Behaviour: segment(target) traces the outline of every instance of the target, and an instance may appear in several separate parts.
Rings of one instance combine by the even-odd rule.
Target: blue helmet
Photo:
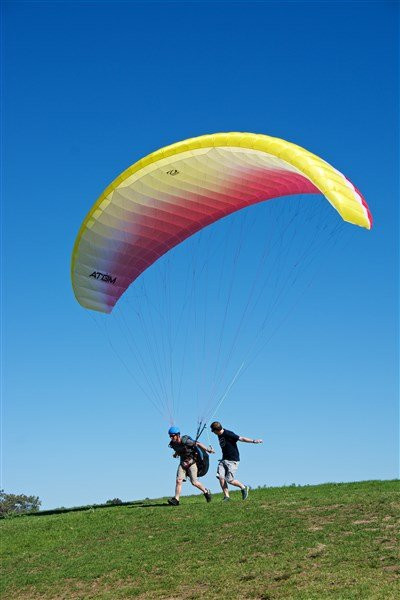
[[[168,431],[168,433],[169,435],[178,434],[180,433],[180,431],[179,427],[175,426],[171,426]]]

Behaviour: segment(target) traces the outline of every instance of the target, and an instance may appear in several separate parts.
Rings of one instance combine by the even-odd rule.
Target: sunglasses
[[[177,433],[173,434],[169,434],[169,437],[173,437],[178,436],[180,435]]]

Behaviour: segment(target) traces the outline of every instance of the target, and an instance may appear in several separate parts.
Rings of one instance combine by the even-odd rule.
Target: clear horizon
[[[371,232],[344,223],[337,243],[323,249],[323,259],[276,313],[271,339],[238,378],[215,417],[239,435],[264,438],[263,447],[242,444],[239,479],[255,487],[399,478],[398,338],[398,94],[398,4],[394,2],[296,2],[217,2],[94,2],[90,3],[4,2],[2,7],[3,33],[2,336],[3,488],[8,492],[40,496],[43,509],[105,502],[116,497],[126,500],[173,495],[176,464],[168,447],[168,420],[162,419],[110,347],[107,335],[116,335],[121,324],[87,312],[74,299],[69,274],[72,248],[81,223],[103,189],[125,168],[158,148],[190,137],[223,131],[249,131],[283,138],[314,152],[347,176],[364,195],[375,220]],[[125,314],[144,298],[163,303],[163,273],[174,282],[171,324],[179,324],[178,304],[185,290],[185,275],[196,263],[202,287],[197,293],[200,309],[212,298],[207,339],[223,318],[223,305],[211,293],[225,258],[219,247],[229,248],[244,230],[247,234],[235,276],[236,299],[250,278],[249,256],[261,254],[267,203],[222,221],[180,247],[128,291]],[[208,396],[211,388],[201,388],[203,372],[210,373],[218,346],[210,346],[201,368],[184,366],[185,347],[182,341],[174,355],[176,378],[182,377],[182,395],[176,418],[183,433],[195,434],[198,395]],[[240,344],[250,344],[265,315],[260,302],[240,338]],[[187,311],[185,333],[194,339],[203,331]],[[220,491],[215,475],[217,452],[205,481],[215,493]],[[219,390],[220,398],[241,362],[238,355]],[[334,229],[337,215],[329,205],[323,215]],[[138,344],[146,345],[146,337],[131,318]],[[138,376],[137,364],[125,353],[130,369]],[[219,257],[205,270],[207,255]],[[240,309],[233,304],[230,328]],[[168,366],[159,379],[166,385]],[[183,493],[196,493],[188,482]]]

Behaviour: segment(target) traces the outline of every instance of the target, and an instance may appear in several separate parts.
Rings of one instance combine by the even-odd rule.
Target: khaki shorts
[[[220,479],[225,479],[229,483],[235,479],[235,475],[239,465],[239,462],[237,461],[220,460],[218,464],[217,471],[217,477]]]
[[[181,479],[186,482],[186,477],[188,476],[192,484],[196,482],[197,482],[197,477],[198,471],[197,464],[193,463],[188,469],[184,469],[180,463],[177,470],[177,479]]]

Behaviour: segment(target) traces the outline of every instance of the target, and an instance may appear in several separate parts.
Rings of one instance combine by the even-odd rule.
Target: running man
[[[171,441],[169,445],[174,451],[173,458],[180,457],[180,463],[177,470],[176,481],[175,496],[168,500],[168,504],[178,507],[181,492],[182,484],[188,476],[193,486],[201,490],[207,502],[211,502],[211,491],[203,486],[197,479],[198,474],[198,470],[195,453],[195,447],[198,446],[204,451],[210,454],[215,453],[212,447],[207,447],[198,441],[193,440],[187,435],[181,437],[179,427],[171,426],[168,432]]]
[[[239,451],[237,445],[238,441],[247,443],[262,444],[262,439],[252,439],[237,435],[233,432],[223,428],[220,422],[215,421],[211,425],[211,431],[217,435],[219,439],[219,443],[222,449],[222,459],[218,462],[217,474],[224,496],[224,501],[230,500],[229,493],[228,484],[235,486],[241,489],[242,499],[246,501],[249,491],[249,487],[236,479],[236,473],[240,459]]]

